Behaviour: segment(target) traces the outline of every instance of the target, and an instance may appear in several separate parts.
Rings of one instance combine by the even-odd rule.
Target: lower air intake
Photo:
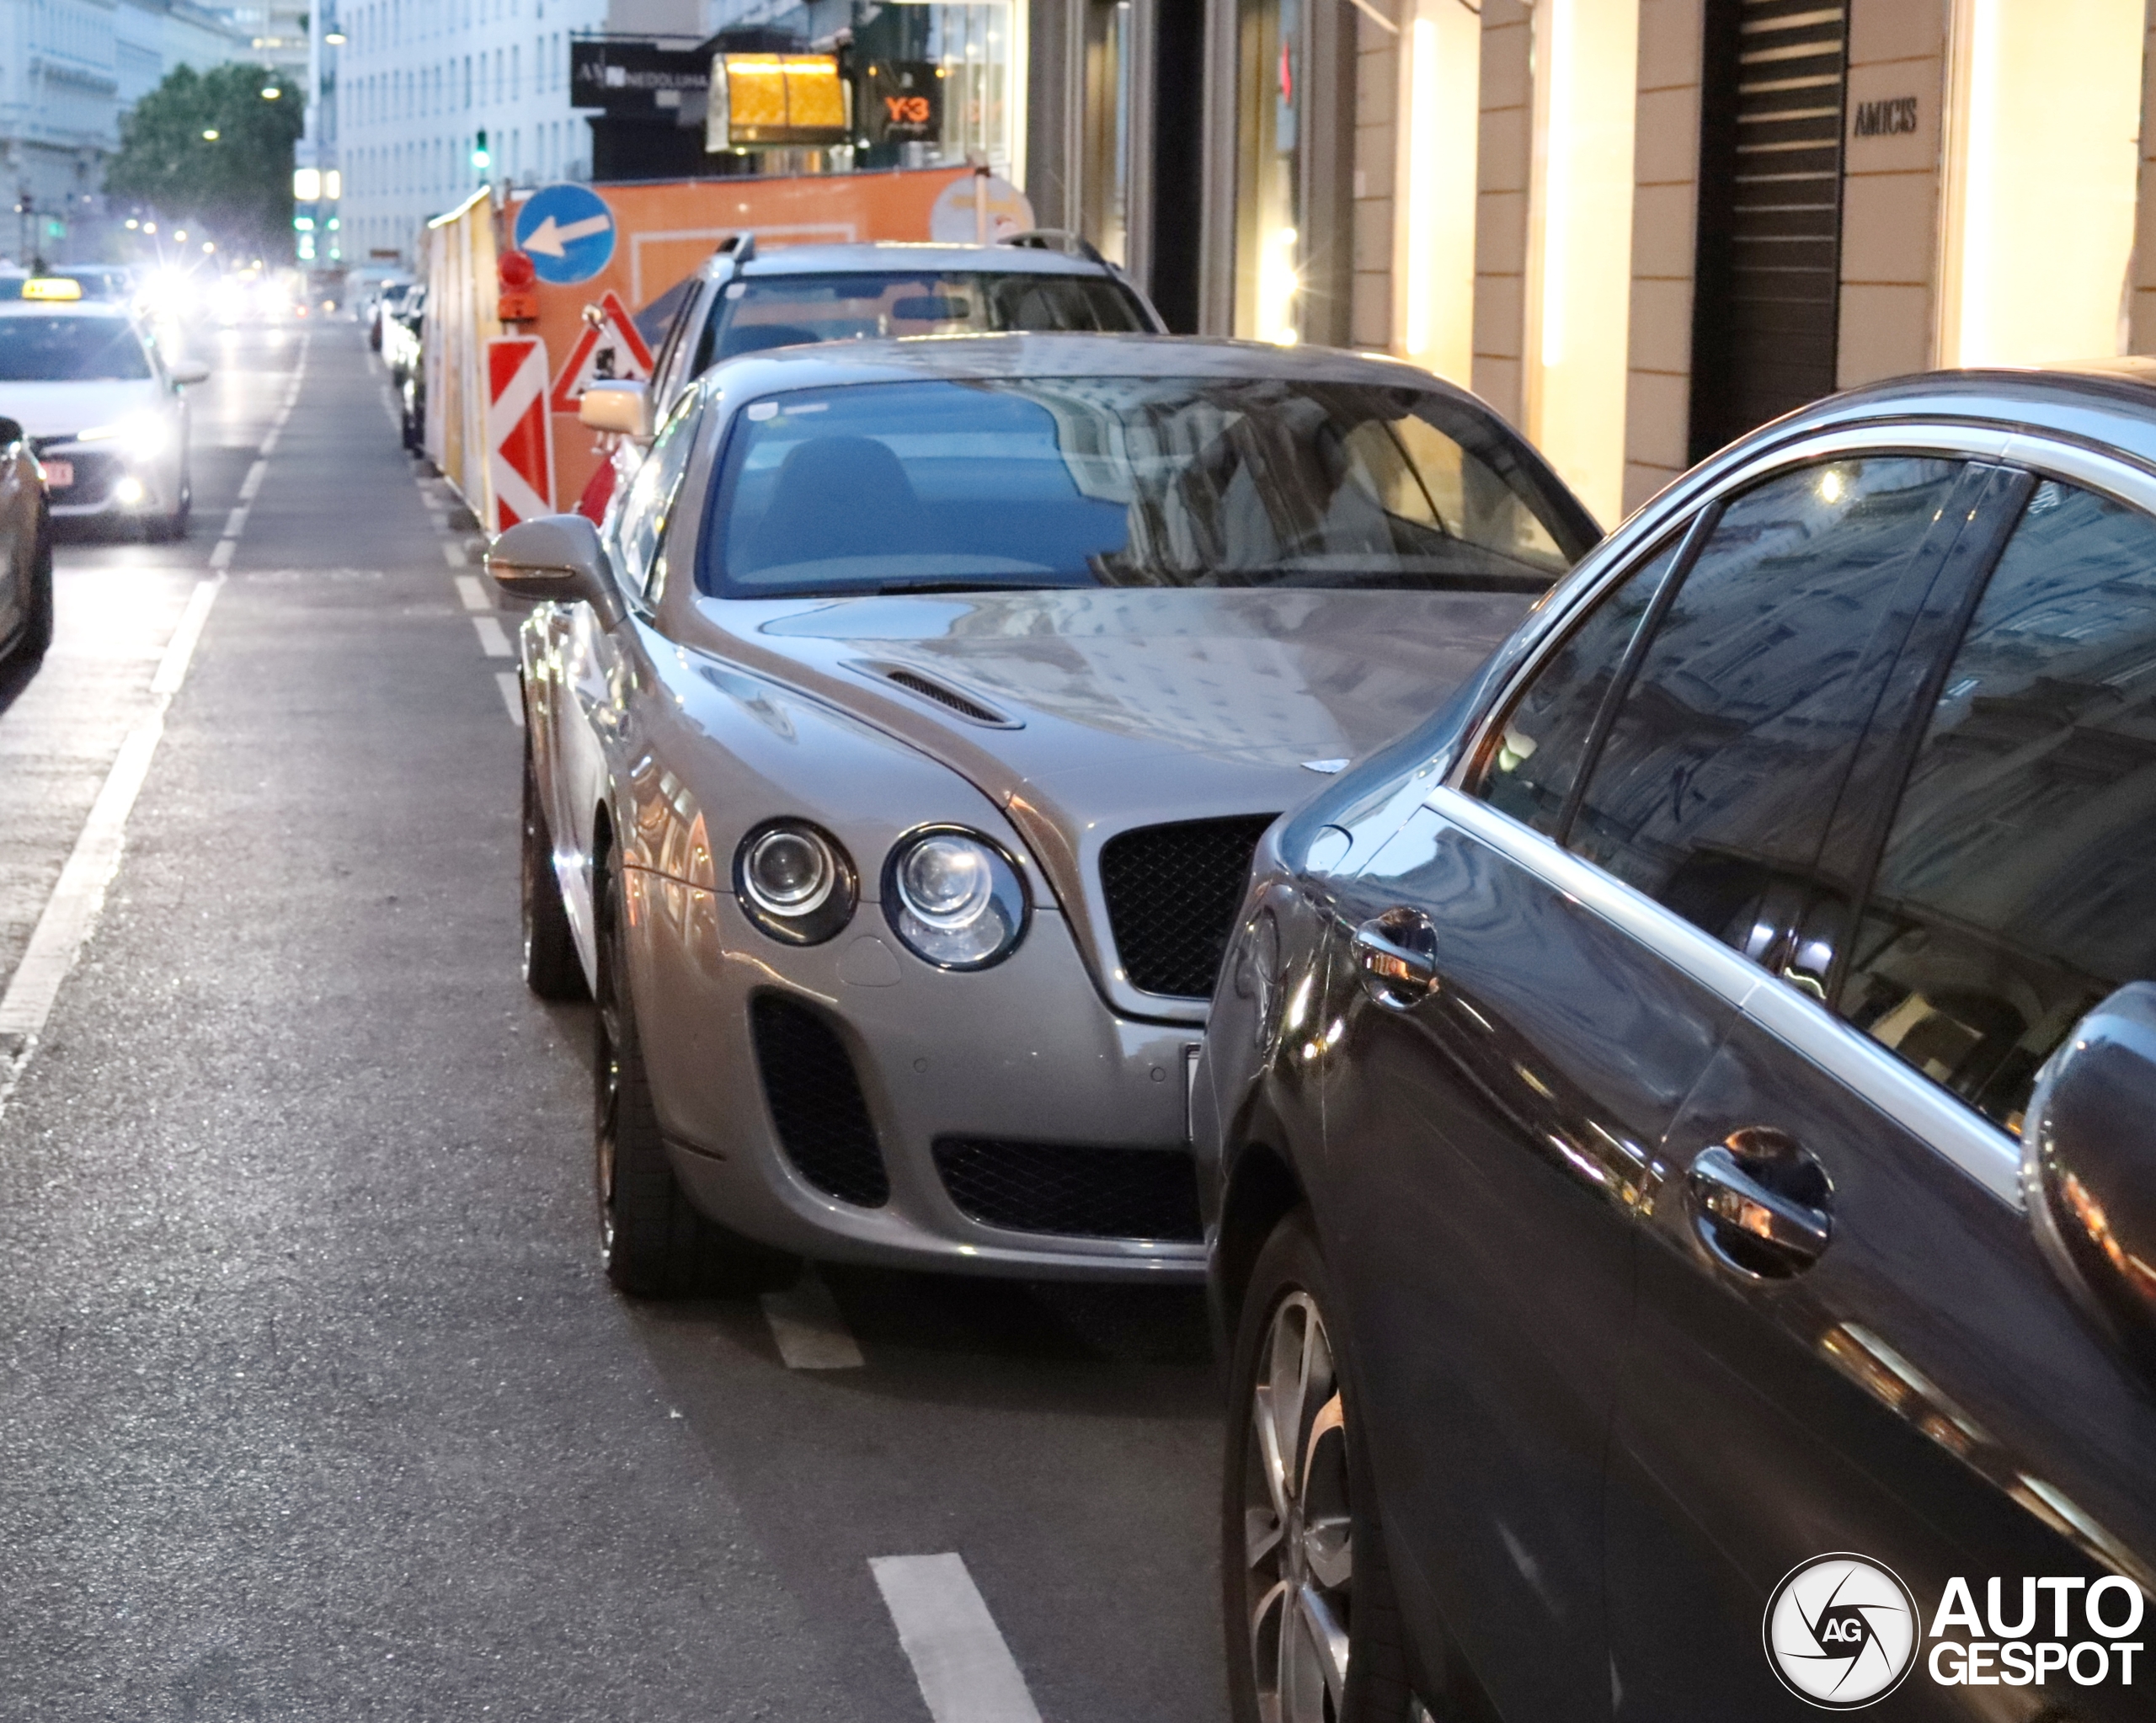
[[[934,1143],[933,1155],[946,1190],[960,1210],[981,1224],[1015,1231],[1084,1237],[1195,1241],[1202,1238],[1194,1163],[1187,1150],[1080,1146],[968,1138],[943,1138]]]
[[[783,995],[766,993],[754,999],[750,1022],[764,1091],[783,1151],[804,1179],[819,1191],[846,1203],[873,1208],[888,1203],[890,1186],[873,1125],[852,1061],[835,1029],[814,1010]]]

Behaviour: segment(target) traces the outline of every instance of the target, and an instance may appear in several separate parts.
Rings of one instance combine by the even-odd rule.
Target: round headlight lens
[[[737,895],[745,914],[764,932],[788,943],[810,945],[831,938],[850,921],[857,898],[854,870],[843,849],[825,832],[800,820],[784,820],[760,826],[744,839],[736,853],[734,872]]]
[[[830,846],[814,833],[797,829],[782,828],[764,833],[750,845],[744,859],[744,874],[748,890],[761,908],[772,914],[793,916],[809,914],[826,901],[835,882],[836,870]]]
[[[912,834],[895,848],[886,867],[884,901],[887,919],[899,938],[914,953],[942,968],[966,969],[988,967],[1016,947],[1027,925],[1027,906],[1024,887],[1013,864],[998,846],[970,832],[939,828]]]

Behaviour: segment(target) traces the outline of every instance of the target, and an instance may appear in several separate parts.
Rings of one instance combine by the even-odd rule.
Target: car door
[[[24,463],[12,447],[0,448],[0,643],[13,640],[29,619],[31,582],[35,565],[39,501],[36,483],[24,479]]]
[[[558,609],[547,623],[556,643],[564,698],[553,701],[552,830],[573,835],[574,852],[557,859],[571,917],[589,930],[592,860],[597,811],[608,802],[615,761],[634,744],[633,695],[638,688],[662,545],[702,420],[703,397],[692,390],[683,397],[660,430],[649,456],[607,518],[602,535],[628,614],[614,629],[605,628],[587,604]]]
[[[1700,518],[1684,542],[1666,544],[1600,604],[1490,729],[1472,795],[1440,792],[1342,894],[1342,945],[1368,984],[1348,992],[1325,1104],[1331,1231],[1352,1273],[1348,1316],[1367,1370],[1373,1460],[1418,1644],[1452,1646],[1501,1713],[1557,1720],[1609,1714],[1602,1518],[1604,1454],[1630,1326],[1636,1214],[1654,1199],[1664,1133],[1732,1021],[1741,990],[1701,981],[1700,950],[1741,971],[1715,940],[1748,948],[1752,903],[1812,861],[1868,707],[1894,659],[1891,637],[1953,536],[1947,505],[1961,480],[1950,462],[1876,461],[1786,474]],[[1769,787],[1769,765],[1796,762],[1825,794],[1792,806]],[[1833,597],[1833,626],[1804,637],[1788,624],[1807,589]],[[1616,796],[1580,797],[1579,766],[1598,749]]]
[[[1619,1718],[1791,1717],[1868,1702],[1902,1668],[1891,1715],[1944,1719],[2148,1717],[2148,1669],[2122,1685],[2118,1646],[2149,1639],[2132,1587],[2106,1586],[2095,1629],[2085,1613],[2091,1587],[2113,1575],[2148,1584],[2156,1550],[2156,1403],[2149,1383],[2084,1316],[2040,1254],[2020,1201],[2018,1129],[2039,1065],[2114,986],[2156,972],[2156,519],[2085,488],[2022,477],[2009,495],[1996,569],[1943,583],[1893,680],[1909,694],[1875,723],[1857,779],[1882,773],[1857,917],[1813,919],[1823,957],[1759,986],[1672,1128],[1640,1261],[1639,1320],[1610,1452],[1609,1587]],[[1801,1589],[1820,1572],[1872,1595],[1852,1616]],[[1846,1563],[1808,1564],[1840,1553],[1886,1569],[1906,1594]]]

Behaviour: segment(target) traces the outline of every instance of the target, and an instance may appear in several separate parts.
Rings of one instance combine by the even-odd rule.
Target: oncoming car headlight
[[[805,821],[782,819],[753,829],[737,848],[734,870],[737,896],[745,914],[763,932],[787,943],[812,946],[833,937],[848,924],[857,902],[857,880],[852,864],[836,840]]]
[[[1023,883],[1013,862],[1000,847],[977,834],[959,828],[937,827],[910,833],[894,847],[884,867],[883,897],[886,916],[900,941],[923,960],[947,969],[979,969],[999,962],[1017,946],[1026,928],[1029,908]]]

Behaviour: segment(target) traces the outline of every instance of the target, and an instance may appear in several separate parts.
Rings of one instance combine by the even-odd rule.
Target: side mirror
[[[2156,1365],[2156,984],[2142,980],[2119,989],[2083,1019],[2041,1073],[2024,1124],[2023,1187],[2038,1241],[2070,1288],[2145,1363]]]
[[[0,448],[10,448],[24,441],[25,434],[20,423],[13,418],[0,417]]]
[[[177,360],[168,366],[168,373],[173,382],[184,385],[195,385],[206,381],[211,374],[209,365],[197,360]]]
[[[487,568],[504,594],[531,602],[589,603],[602,626],[611,630],[626,614],[607,555],[594,524],[579,514],[548,515],[512,526],[493,542],[486,558]]]
[[[595,429],[626,435],[644,441],[653,437],[652,406],[648,384],[633,381],[612,381],[592,382],[579,399],[579,422]]]

